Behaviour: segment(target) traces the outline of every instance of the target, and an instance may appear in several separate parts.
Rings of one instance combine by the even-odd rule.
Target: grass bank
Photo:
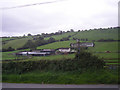
[[[117,84],[118,82],[118,73],[117,71],[105,70],[98,70],[100,71],[95,71],[93,72],[89,71],[81,73],[80,71],[64,72],[54,72],[50,71],[46,72],[36,71],[29,72],[22,74],[3,74],[2,76],[3,82],[14,83],[37,83],[44,84],[42,83],[47,84]]]

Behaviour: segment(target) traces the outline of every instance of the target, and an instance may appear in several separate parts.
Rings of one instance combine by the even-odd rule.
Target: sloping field
[[[89,48],[90,51],[95,52],[102,52],[109,51],[114,52],[118,52],[118,46],[120,43],[120,42],[95,42],[95,47],[94,48],[90,47]]]
[[[55,38],[55,40],[59,40],[65,37],[68,37],[69,35],[73,36],[77,33],[75,32],[69,32],[59,35],[55,35],[51,37]],[[47,40],[50,38],[50,37],[46,38],[44,39]]]
[[[87,38],[89,40],[93,40],[106,39],[111,39],[118,40],[118,29],[116,28],[117,29],[113,29],[101,30],[95,30],[83,31],[79,32],[74,36],[71,38],[75,37],[73,38],[80,38],[78,39]]]
[[[10,38],[12,37],[8,38],[2,38],[2,41],[8,41],[6,40],[16,39],[14,38]],[[0,39],[1,39],[1,38],[0,37]]]
[[[29,40],[33,39],[31,38],[21,38],[23,39],[19,39],[8,41],[9,42],[4,45],[3,44],[3,48],[6,48],[11,47],[15,49],[20,48]]]
[[[70,43],[75,43],[77,41],[73,40],[69,40],[71,41],[64,41],[56,42],[45,45],[37,47],[37,49],[55,49],[65,47],[63,48],[67,47],[70,47]]]

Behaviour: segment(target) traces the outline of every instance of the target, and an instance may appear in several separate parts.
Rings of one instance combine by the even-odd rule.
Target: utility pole
[[[80,53],[80,41],[81,40],[77,39],[77,42],[78,54]]]

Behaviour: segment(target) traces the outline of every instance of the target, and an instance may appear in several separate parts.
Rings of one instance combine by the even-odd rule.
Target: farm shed
[[[72,43],[69,45],[73,48],[82,47],[94,47],[96,45],[92,42],[82,42],[78,43]]]
[[[59,48],[58,51],[64,53],[68,53],[72,50],[69,48]]]
[[[21,55],[26,56],[30,55],[35,56],[46,56],[51,54],[48,52],[18,52],[20,53],[16,53],[16,55]]]

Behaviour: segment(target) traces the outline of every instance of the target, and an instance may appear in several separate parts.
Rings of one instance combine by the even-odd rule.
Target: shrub
[[[80,72],[88,70],[95,70],[102,69],[105,64],[105,62],[97,57],[92,55],[91,53],[83,51],[79,52],[81,53],[76,53],[76,57],[73,59],[56,60],[47,60],[31,61],[16,61],[4,62],[2,66],[3,72],[4,73],[19,73],[19,74],[35,70],[44,71],[64,71],[62,72],[67,71],[80,71]]]
[[[8,49],[2,48],[2,52],[12,51],[16,50],[14,48],[10,47],[6,48]]]
[[[90,52],[86,52],[82,50],[81,50],[80,54],[79,52],[77,52],[75,57],[76,61],[79,61],[81,68],[89,69],[87,68],[91,69],[95,69],[93,70],[98,69],[99,69],[103,68],[105,64],[104,60],[101,59],[96,56],[92,55]]]

